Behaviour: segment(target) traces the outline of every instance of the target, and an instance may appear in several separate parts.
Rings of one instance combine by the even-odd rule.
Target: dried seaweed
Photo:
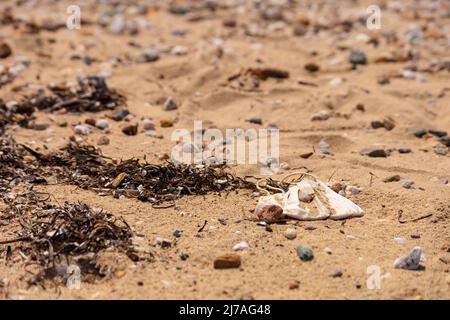
[[[76,86],[70,87],[65,85],[49,86],[49,90],[51,91],[51,95],[38,95],[32,98],[29,98],[30,102],[40,110],[56,111],[64,108],[67,112],[97,112],[105,110],[110,110],[125,103],[125,97],[115,90],[108,87],[105,78],[98,76],[89,76],[91,77],[79,78]]]

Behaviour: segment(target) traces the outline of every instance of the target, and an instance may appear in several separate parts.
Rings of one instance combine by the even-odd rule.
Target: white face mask
[[[300,179],[296,182],[285,192],[278,188],[279,193],[271,194],[266,190],[260,187],[258,182],[258,187],[268,193],[268,195],[260,197],[257,208],[260,208],[265,205],[279,205],[283,210],[283,214],[288,217],[300,220],[321,220],[329,218],[332,219],[343,219],[353,217],[359,217],[363,215],[363,210],[358,206],[348,199],[336,193],[322,182],[310,174],[302,173]],[[294,174],[290,174],[281,181],[283,181],[288,177]]]

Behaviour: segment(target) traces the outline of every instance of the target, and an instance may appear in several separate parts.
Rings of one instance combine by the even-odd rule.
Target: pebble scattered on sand
[[[411,270],[418,270],[420,267],[420,263],[421,259],[422,251],[421,247],[415,247],[408,255],[399,257],[395,260],[394,265],[395,268]]]
[[[247,120],[246,121],[250,123],[261,125],[262,125],[263,121],[262,122],[262,118],[258,117],[253,117]]]
[[[160,57],[159,50],[158,50],[155,48],[148,48],[141,52],[140,55],[136,58],[136,62],[141,63],[148,63],[157,61]]]
[[[295,280],[289,283],[289,289],[292,290],[298,289],[300,286],[300,282],[297,280]]]
[[[218,269],[239,268],[241,264],[241,258],[238,254],[232,253],[227,253],[229,254],[225,254],[218,257],[214,260],[214,269]]]
[[[97,145],[101,146],[105,145],[109,145],[110,141],[108,137],[104,136],[102,136],[98,139],[97,144]]]
[[[109,128],[109,122],[105,119],[100,119],[96,121],[95,126],[99,129],[104,130]]]
[[[38,131],[43,131],[49,128],[51,124],[37,121],[30,124],[29,128]]]
[[[164,237],[156,237],[156,244],[162,248],[167,248],[172,246],[172,241],[168,239],[162,238]]]
[[[6,43],[5,42],[1,42],[0,45],[0,59],[4,59],[8,57],[12,54],[12,50],[10,46]]]
[[[388,156],[388,152],[384,149],[379,147],[367,147],[369,148],[362,149],[360,152],[361,155],[372,157],[386,157]]]
[[[358,65],[363,65],[367,63],[367,57],[363,49],[351,49],[349,53],[349,61],[351,64]]]
[[[311,121],[323,121],[328,120],[331,116],[331,112],[326,110],[323,110],[319,112],[313,115],[312,114]]]
[[[339,268],[337,269],[336,269],[329,275],[334,278],[342,277],[343,275],[343,270]]]
[[[144,130],[154,130],[156,129],[154,121],[150,119],[144,119],[143,122],[143,126]]]
[[[292,240],[293,240],[297,237],[297,233],[296,229],[290,228],[286,230],[285,229],[284,235],[287,239]]]
[[[398,151],[400,153],[405,154],[410,153],[412,152],[411,148],[405,147],[401,147],[403,148],[399,148]]]
[[[259,221],[262,221],[268,223],[275,223],[280,221],[284,219],[283,209],[280,206],[276,205],[265,205],[261,207],[257,207],[255,210],[255,213]]]
[[[247,242],[243,241],[239,243],[237,243],[237,244],[233,246],[232,250],[235,251],[241,251],[249,248],[249,244]]]
[[[178,109],[178,106],[174,99],[172,97],[168,97],[164,103],[163,108],[166,111],[170,111]]]
[[[393,175],[389,176],[383,179],[383,182],[387,183],[392,182],[397,182],[401,180],[401,179],[400,175]]]
[[[313,259],[314,258],[313,251],[311,247],[306,245],[298,245],[296,249],[297,253],[297,254],[302,261],[309,261]]]
[[[116,121],[121,121],[125,119],[125,117],[129,115],[130,114],[128,110],[127,109],[123,109],[121,110],[115,111],[112,116],[112,119]]]
[[[85,125],[76,125],[74,128],[74,130],[75,134],[82,135],[89,135],[91,131],[90,127]]]
[[[137,135],[138,131],[138,124],[131,124],[122,128],[122,132],[126,135],[132,136]]]
[[[401,182],[401,186],[406,189],[411,189],[413,187],[414,183],[414,181],[412,180],[404,180]]]

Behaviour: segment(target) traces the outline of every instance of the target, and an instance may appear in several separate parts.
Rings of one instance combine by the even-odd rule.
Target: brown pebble
[[[138,129],[138,124],[132,124],[128,125],[123,128],[122,127],[122,132],[127,135],[132,136],[137,135]]]
[[[264,205],[264,206],[256,208],[255,213],[259,221],[264,221],[267,223],[274,223],[279,222],[279,221],[284,219],[283,209],[280,206],[276,205]]]
[[[101,146],[102,145],[109,145],[110,142],[109,138],[105,136],[102,136],[98,139],[97,144],[97,145]]]
[[[95,127],[96,123],[96,120],[92,118],[89,118],[85,119],[85,124],[87,124]]]
[[[365,111],[365,107],[364,104],[360,103],[359,102],[356,106],[356,110],[363,112]]]
[[[392,182],[400,181],[401,178],[400,175],[391,175],[393,176],[389,176],[383,179],[383,182],[387,183]]]
[[[338,269],[335,270],[329,275],[334,278],[341,277],[342,277],[343,273],[343,271],[342,270],[338,268]]]
[[[217,269],[238,268],[240,267],[241,263],[241,258],[238,254],[232,253],[228,253],[230,254],[225,254],[216,258],[214,261],[214,268]]]
[[[337,193],[342,190],[344,189],[344,185],[338,182],[335,182],[331,187],[332,190]]]
[[[231,19],[225,19],[223,22],[223,26],[231,28],[236,27],[237,23],[235,19],[229,18]]]
[[[0,59],[3,59],[9,57],[12,53],[12,51],[10,47],[7,43],[3,42],[1,43],[0,44]]]
[[[173,122],[172,120],[164,119],[159,121],[161,122],[160,123],[161,127],[171,127],[173,126]]]
[[[421,237],[420,234],[416,233],[413,233],[409,236],[411,236],[411,238],[415,239],[419,239]]]
[[[313,155],[313,152],[309,152],[307,153],[301,154],[300,157],[304,159],[307,159]]]
[[[304,69],[308,71],[309,72],[313,73],[319,71],[320,69],[319,65],[318,65],[315,63],[307,63],[304,67]]]
[[[292,281],[289,285],[289,289],[292,290],[298,289],[300,285],[300,282],[297,280]]]

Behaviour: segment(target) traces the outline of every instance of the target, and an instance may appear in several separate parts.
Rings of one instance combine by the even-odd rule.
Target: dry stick
[[[31,238],[27,236],[25,237],[20,237],[13,239],[8,240],[0,241],[0,245],[8,244],[16,242],[24,241],[28,241],[32,239]]]
[[[429,213],[410,220],[403,220],[402,222],[401,218],[403,213],[403,210],[399,210],[398,213],[398,222],[402,224],[403,224],[407,222],[416,222],[423,219],[427,218],[433,215],[432,213]]]

